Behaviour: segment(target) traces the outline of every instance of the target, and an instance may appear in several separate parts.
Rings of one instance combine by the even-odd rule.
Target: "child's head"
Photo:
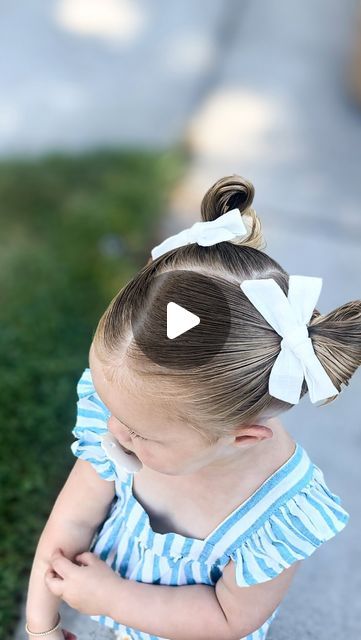
[[[267,421],[263,419],[262,424],[253,425],[248,428],[243,426],[236,436],[221,437],[211,442],[209,437],[198,430],[194,424],[188,422],[172,408],[173,403],[168,403],[159,399],[159,392],[156,397],[147,391],[146,386],[126,368],[120,372],[116,379],[111,379],[98,356],[93,343],[89,353],[89,361],[94,387],[111,414],[107,423],[109,431],[115,436],[123,447],[134,452],[144,465],[156,471],[169,475],[184,475],[193,474],[205,467],[220,471],[226,466],[229,473],[236,464],[240,453],[238,447],[249,446],[257,440],[267,439],[273,436],[272,430],[266,426]],[[237,437],[237,449],[233,445],[234,437]]]
[[[248,279],[273,278],[287,297],[289,275],[278,263],[261,250],[265,247],[259,218],[252,206],[254,186],[242,177],[235,175],[218,180],[205,194],[201,207],[202,221],[213,220],[232,209],[238,208],[250,232],[244,239],[221,242],[206,247],[193,243],[168,251],[155,260],[148,263],[113,299],[100,320],[93,341],[91,368],[94,382],[102,399],[114,415],[108,425],[125,446],[135,451],[145,465],[158,469],[161,456],[171,459],[171,451],[179,449],[184,464],[194,451],[198,452],[194,463],[198,467],[227,442],[248,447],[269,436],[266,429],[256,425],[265,424],[266,419],[290,409],[293,405],[270,395],[268,389],[270,372],[280,351],[281,338],[254,306],[240,288],[242,281]],[[157,309],[164,309],[173,296],[176,271],[177,302],[186,308],[191,297],[210,306],[199,280],[178,279],[181,271],[202,274],[222,288],[228,303],[231,320],[229,334],[221,350],[213,349],[222,328],[222,318],[209,316],[208,321],[209,341],[195,346],[193,354],[187,352],[187,368],[171,367],[154,362],[147,357],[148,345],[164,344],[164,322]],[[338,391],[346,384],[361,363],[361,300],[347,303],[325,315],[314,309],[308,327],[315,354]],[[146,348],[141,350],[134,339],[131,319],[137,317],[137,332]],[[148,442],[129,434],[126,425],[143,435],[152,437]],[[198,348],[206,357],[205,364],[200,366]],[[158,275],[162,275],[162,287],[155,287],[154,283]],[[308,391],[305,379],[302,386],[301,397]],[[181,351],[176,357],[182,361]],[[337,395],[326,400],[330,403]],[[172,473],[171,466],[165,473]]]

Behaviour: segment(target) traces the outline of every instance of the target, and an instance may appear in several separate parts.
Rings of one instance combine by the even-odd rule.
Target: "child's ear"
[[[264,425],[253,424],[253,425],[242,426],[238,431],[235,436],[235,444],[239,446],[251,444],[255,444],[262,440],[268,439],[273,437],[273,433],[272,429]]]

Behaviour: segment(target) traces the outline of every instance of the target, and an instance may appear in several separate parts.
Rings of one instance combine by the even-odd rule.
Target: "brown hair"
[[[251,424],[261,417],[286,411],[294,405],[268,395],[268,384],[270,372],[279,353],[281,338],[248,299],[239,286],[244,279],[273,278],[287,296],[289,275],[277,262],[261,250],[266,247],[262,235],[261,223],[252,205],[255,191],[252,183],[237,174],[219,179],[206,193],[201,204],[201,217],[203,221],[213,220],[232,209],[238,208],[249,231],[247,236],[205,247],[192,243],[169,251],[148,263],[115,296],[101,318],[94,336],[94,346],[105,368],[113,378],[126,371],[127,382],[133,377],[145,387],[147,393],[169,408],[170,415],[181,417],[212,442],[225,435],[229,435],[243,424]],[[131,326],[132,313],[136,311],[139,324],[145,327],[142,339],[155,341],[165,332],[156,313],[149,314],[151,305],[164,307],[174,284],[173,272],[180,270],[198,272],[220,284],[227,297],[232,319],[229,336],[222,350],[214,355],[206,365],[193,368],[189,362],[186,370],[171,369],[152,362],[138,347],[133,338]],[[342,384],[346,385],[361,363],[361,300],[346,303],[325,315],[315,309],[308,325],[310,337],[316,354],[331,380],[340,393]],[[198,282],[194,281],[191,292],[188,278],[182,287],[177,279],[177,295],[186,308],[190,296],[195,296],[200,304],[208,302]],[[164,285],[156,290],[151,287],[155,277],[165,273]],[[305,379],[302,386],[301,397],[308,392]],[[325,405],[335,399],[336,395],[325,400]],[[209,346],[202,345],[202,349],[211,348],[211,340]],[[212,317],[208,320],[212,331]],[[217,318],[213,328],[217,332]]]

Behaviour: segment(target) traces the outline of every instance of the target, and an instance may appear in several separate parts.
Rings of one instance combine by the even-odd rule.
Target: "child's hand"
[[[75,560],[82,563],[81,567],[65,557],[60,549],[57,549],[51,558],[51,565],[45,573],[45,581],[50,591],[55,595],[59,596],[71,607],[86,615],[108,615],[110,596],[115,588],[123,578],[117,574],[103,561],[91,552],[86,552],[76,555]]]
[[[60,640],[77,640],[77,636],[73,633],[64,629],[61,629],[61,633],[63,634]],[[52,640],[54,640],[53,637]]]

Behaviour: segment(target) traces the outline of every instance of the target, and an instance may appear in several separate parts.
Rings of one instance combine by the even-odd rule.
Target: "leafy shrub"
[[[0,399],[0,441],[0,514],[1,518],[0,543],[0,637],[4,640],[12,637],[27,586],[36,545],[57,495],[75,461],[70,449],[76,413],[76,383],[88,362],[90,342],[100,316],[115,294],[149,258],[150,248],[160,241],[154,235],[170,189],[180,174],[183,160],[180,150],[159,153],[126,151],[122,152],[99,152],[71,157],[55,155],[32,161],[11,161],[0,164]]]

